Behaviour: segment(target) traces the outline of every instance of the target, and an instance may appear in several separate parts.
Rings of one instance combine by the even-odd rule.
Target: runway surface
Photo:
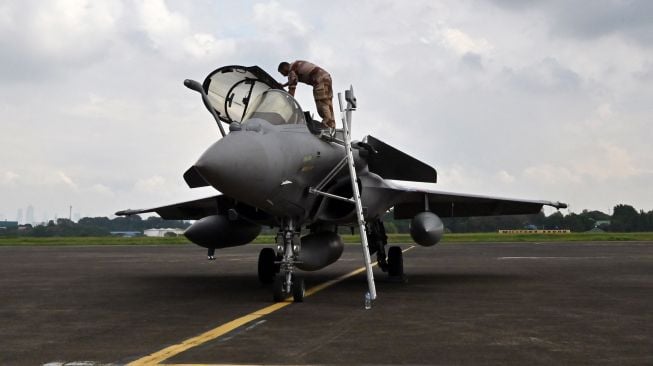
[[[454,244],[427,248],[417,247],[403,254],[408,283],[390,282],[377,268],[376,272],[379,297],[370,311],[362,309],[366,282],[362,273],[315,293],[300,304],[291,304],[258,317],[216,337],[203,337],[184,350],[178,345],[203,333],[215,336],[218,327],[271,305],[271,288],[261,286],[256,278],[257,256],[262,246],[248,246],[218,251],[217,261],[206,261],[204,249],[195,246],[83,247],[0,247],[0,365],[28,365],[85,361],[101,364],[127,364],[167,348],[173,350],[165,364],[298,364],[381,365],[385,364],[540,365],[560,364],[653,365],[653,243],[596,243],[506,244]],[[307,287],[313,287],[363,266],[359,246],[348,246],[340,261],[324,270],[306,274]]]

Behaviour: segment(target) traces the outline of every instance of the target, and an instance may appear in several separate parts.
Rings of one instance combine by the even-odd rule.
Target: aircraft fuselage
[[[350,213],[353,209],[353,205],[343,202],[317,196],[309,192],[309,187],[314,187],[342,160],[345,154],[344,147],[337,143],[325,141],[310,133],[305,124],[273,125],[262,119],[251,119],[241,124],[241,130],[231,131],[228,135],[214,143],[199,159],[195,167],[202,177],[217,190],[230,197],[266,212],[274,217],[292,217],[300,221],[322,220],[334,222],[351,220]],[[327,188],[332,191],[338,191],[346,196],[352,187],[344,168]],[[354,150],[357,171],[368,179],[374,179],[366,169],[366,164],[360,156],[358,150]]]

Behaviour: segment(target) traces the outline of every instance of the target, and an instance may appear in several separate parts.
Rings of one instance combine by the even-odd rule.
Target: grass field
[[[558,234],[510,234],[488,233],[454,234],[445,234],[442,244],[485,242],[556,242],[579,241],[653,241],[653,231],[643,233],[580,233]],[[111,237],[49,237],[45,238],[27,237],[18,237],[14,238],[0,237],[0,246],[53,246],[76,245],[178,245],[191,243],[185,237],[166,238],[143,237],[133,238]],[[412,242],[408,234],[389,234],[389,243],[408,243]],[[255,240],[255,244],[274,244],[274,236],[268,235],[261,235]],[[359,236],[343,235],[345,243],[359,243]]]

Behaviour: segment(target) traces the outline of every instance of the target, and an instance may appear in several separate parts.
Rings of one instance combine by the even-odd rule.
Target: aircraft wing
[[[244,219],[261,224],[269,224],[272,220],[268,214],[253,207],[236,201],[230,197],[223,195],[218,195],[210,197],[152,208],[142,209],[129,209],[116,212],[115,214],[119,216],[129,216],[137,214],[155,212],[162,218],[168,220],[197,220],[210,215],[218,215],[231,216],[233,214]]]
[[[395,197],[394,202],[394,215],[396,219],[410,219],[418,213],[425,211],[427,199],[429,210],[441,217],[459,217],[505,215],[536,214],[540,212],[543,206],[550,206],[556,208],[567,208],[566,203],[537,200],[528,200],[449,192],[425,188],[413,188],[393,181],[388,183]]]
[[[226,204],[226,197],[221,195],[220,195],[210,197],[153,208],[141,209],[129,209],[116,212],[116,215],[121,216],[130,216],[136,214],[156,212],[162,219],[177,220],[196,220],[210,215],[214,215],[218,213],[218,208],[222,205]]]

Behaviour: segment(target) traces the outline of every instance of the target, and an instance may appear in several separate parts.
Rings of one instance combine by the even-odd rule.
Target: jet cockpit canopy
[[[271,76],[263,70],[257,66],[244,67],[246,66],[231,65],[218,68],[207,76],[202,85],[207,95],[212,106],[219,113],[219,119],[226,123],[239,122],[243,121],[248,111],[250,103],[256,101],[258,97],[265,92],[272,89],[283,90],[282,86]]]
[[[265,120],[274,125],[291,124],[305,124],[304,113],[296,100],[289,94],[281,90],[267,90],[258,96],[253,102],[248,105],[247,111],[243,117],[243,121],[253,118],[260,118]]]

